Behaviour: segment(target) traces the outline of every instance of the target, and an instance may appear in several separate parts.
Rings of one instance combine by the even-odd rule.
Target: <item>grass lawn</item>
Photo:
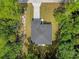
[[[42,4],[41,11],[41,19],[42,17],[45,21],[53,23],[52,24],[52,40],[54,41],[56,39],[56,35],[55,34],[58,29],[58,26],[56,21],[53,15],[53,10],[59,6],[59,4],[53,3],[45,3],[47,4]]]
[[[31,23],[33,16],[33,8],[32,4],[28,4],[26,17],[26,31],[27,37],[30,37],[31,35]]]

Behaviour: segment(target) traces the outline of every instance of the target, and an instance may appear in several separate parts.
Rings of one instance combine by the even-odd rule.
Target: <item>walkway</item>
[[[26,37],[26,13],[23,14],[25,15],[22,15],[21,19],[22,17],[22,27],[23,39],[23,49],[22,47],[23,54],[27,54],[28,52],[28,41]]]

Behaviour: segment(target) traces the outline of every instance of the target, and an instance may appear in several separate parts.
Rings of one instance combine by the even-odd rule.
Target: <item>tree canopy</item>
[[[15,19],[20,19],[19,16],[20,18],[20,13],[19,12],[20,8],[18,4],[17,0],[0,0],[0,18],[4,18]]]
[[[76,0],[71,1],[73,2],[64,5],[64,7],[60,7],[55,10],[55,14],[54,14],[59,25],[59,29],[58,33],[59,31],[58,36],[59,44],[57,52],[57,57],[60,59],[78,59],[79,57],[79,52],[78,54],[79,50],[79,0],[74,1]]]
[[[16,0],[0,0],[0,59],[16,59],[16,58],[20,53],[22,45],[21,42],[19,34],[20,34],[20,30],[19,32],[21,23],[20,20],[20,10],[18,9],[20,9]]]

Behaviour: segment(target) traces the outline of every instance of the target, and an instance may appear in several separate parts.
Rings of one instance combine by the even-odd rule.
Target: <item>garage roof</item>
[[[32,33],[31,34],[31,39],[33,43],[38,44],[52,44],[52,27],[51,23],[49,24],[48,24],[43,23],[42,25],[40,19],[34,19],[32,22],[31,29]]]

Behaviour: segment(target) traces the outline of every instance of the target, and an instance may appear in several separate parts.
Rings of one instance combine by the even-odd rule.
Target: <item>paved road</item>
[[[53,3],[51,2],[59,3],[63,1],[64,0],[28,0],[27,4],[28,3],[41,3],[39,2],[43,3],[41,2],[46,3]]]

